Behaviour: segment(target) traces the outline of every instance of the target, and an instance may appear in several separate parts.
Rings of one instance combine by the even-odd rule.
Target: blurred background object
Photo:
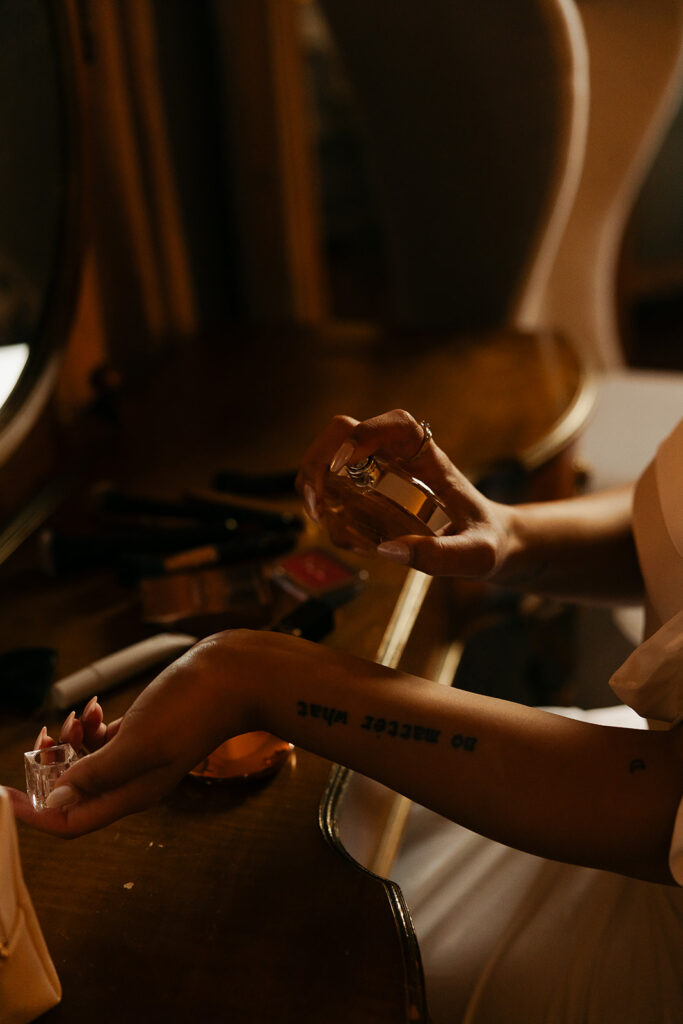
[[[269,358],[249,373],[237,334],[244,325],[315,331],[316,346],[367,347],[369,333],[327,331],[338,324],[374,324],[390,350],[412,345],[457,346],[462,338],[497,329],[544,331],[552,360],[554,335],[565,333],[591,364],[676,371],[683,368],[683,288],[681,60],[682,0],[526,0],[512,8],[499,0],[486,8],[437,0],[421,5],[394,0],[368,5],[337,0],[63,0],[47,19],[40,4],[5,4],[7,47],[40,58],[43,73],[29,89],[7,87],[9,122],[51,129],[24,161],[34,173],[13,186],[8,156],[2,164],[6,195],[29,197],[31,181],[56,199],[53,231],[15,233],[4,246],[0,293],[5,355],[18,357],[17,379],[0,414],[0,448],[5,454],[0,512],[5,520],[48,477],[65,446],[83,447],[115,430],[116,403],[131,385],[209,337],[221,352],[234,352],[249,391]],[[56,271],[48,294],[33,282],[21,246],[41,237],[43,266]],[[29,310],[43,310],[33,338],[26,340]],[[39,82],[52,89],[37,114]],[[22,205],[4,204],[6,226]]]

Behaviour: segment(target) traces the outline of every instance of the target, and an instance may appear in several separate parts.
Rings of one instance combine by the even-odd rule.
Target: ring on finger
[[[404,460],[407,463],[413,462],[423,455],[425,450],[433,438],[433,433],[429,423],[425,420],[422,420],[420,424],[423,431],[423,435],[419,446],[416,452],[409,458]]]

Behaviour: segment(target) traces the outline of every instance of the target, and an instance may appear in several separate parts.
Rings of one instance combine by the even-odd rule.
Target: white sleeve
[[[675,615],[650,637],[637,647],[610,679],[610,686],[623,702],[631,707],[643,717],[673,726],[683,721],[683,609]]]
[[[610,679],[610,686],[620,698],[645,718],[683,728],[683,610],[666,623],[636,649]],[[683,798],[679,805],[674,825],[669,857],[669,867],[674,878],[679,885],[683,886]]]

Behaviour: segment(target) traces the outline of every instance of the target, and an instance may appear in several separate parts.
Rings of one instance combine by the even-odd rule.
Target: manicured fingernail
[[[41,749],[42,743],[47,736],[47,731],[46,726],[43,726],[40,731],[36,740],[35,741],[33,749],[37,750]]]
[[[333,459],[330,465],[331,472],[335,473],[348,463],[356,447],[352,441],[345,441],[338,450]]]
[[[85,719],[91,715],[93,710],[96,705],[98,700],[98,696],[93,696],[89,701],[85,707],[80,718]]]
[[[402,564],[409,564],[411,559],[411,551],[408,545],[401,542],[390,541],[380,544],[376,549],[379,554],[385,557]]]
[[[47,797],[45,801],[45,806],[51,808],[64,809],[77,803],[81,799],[81,794],[72,786],[67,783],[54,789]]]
[[[64,739],[67,735],[70,729],[75,717],[75,711],[71,711],[67,718],[64,722],[61,729],[60,734],[60,741],[64,742]]]
[[[317,509],[316,495],[313,486],[307,483],[304,487],[304,500],[307,513],[314,522],[319,525],[320,523],[320,518]]]

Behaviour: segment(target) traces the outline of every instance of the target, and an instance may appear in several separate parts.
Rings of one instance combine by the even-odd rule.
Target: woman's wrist
[[[519,515],[516,507],[491,502],[489,517],[495,533],[495,567],[489,577],[491,582],[504,586],[515,586],[518,580],[523,580],[531,571],[527,565],[526,543],[523,518]]]
[[[500,563],[490,580],[502,586],[522,590],[538,588],[543,591],[543,584],[552,568],[553,532],[552,525],[545,521],[546,508],[535,505],[497,506],[497,515],[501,536]]]
[[[176,664],[183,672],[183,684],[191,695],[192,709],[203,717],[201,727],[216,745],[230,737],[261,728],[255,697],[258,688],[251,685],[254,669],[254,659],[245,655],[251,645],[251,630],[227,630],[202,639]]]
[[[521,590],[532,590],[565,599],[610,602],[639,600],[642,594],[642,582],[631,527],[630,488],[620,488],[613,491],[513,506],[498,506],[500,523],[505,538],[499,567],[490,579],[501,585]]]

